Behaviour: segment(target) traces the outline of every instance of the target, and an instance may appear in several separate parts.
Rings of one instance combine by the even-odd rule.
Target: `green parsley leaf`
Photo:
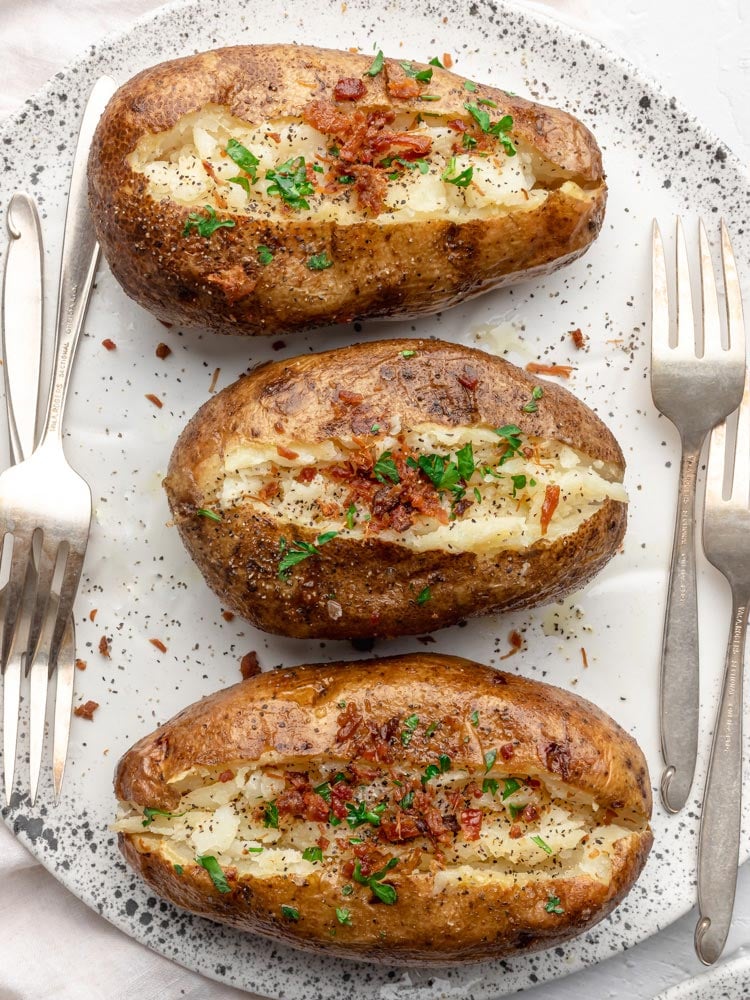
[[[334,145],[329,147],[327,151],[330,156],[337,158],[340,156],[340,148]]]
[[[425,94],[420,94],[418,98],[421,101],[431,102],[435,102],[441,100],[441,98],[439,95]]]
[[[295,210],[303,209],[308,210],[310,206],[304,196],[314,193],[314,187],[307,178],[306,165],[303,155],[290,159],[274,168],[266,171],[266,179],[272,181],[267,190],[267,194],[280,196],[283,201]]]
[[[543,390],[541,386],[534,386],[532,392],[530,401],[521,407],[522,412],[531,413],[537,412],[538,408],[538,400],[542,398],[543,394]]]
[[[416,80],[419,82],[428,82],[432,79],[433,71],[432,69],[427,69],[419,71],[414,68],[409,62],[401,62],[400,65],[404,70],[407,76]]]
[[[397,892],[394,886],[376,881],[371,881],[369,884],[374,896],[387,905],[394,905],[397,901]]]
[[[273,259],[274,255],[268,247],[264,245],[258,245],[256,249],[259,262],[264,266],[269,264]]]
[[[311,556],[319,554],[319,547],[336,537],[339,532],[331,531],[322,534],[317,537],[315,544],[303,541],[293,541],[290,545],[283,536],[279,542],[279,554],[280,558],[278,570],[279,579],[288,579],[290,569],[294,566]]]
[[[439,724],[438,722],[432,722],[428,727],[425,733],[425,737],[428,738],[432,736],[437,729]]]
[[[333,814],[333,812],[329,812],[328,822],[330,825],[335,827],[341,825],[342,821],[341,819]]]
[[[278,809],[275,799],[273,801],[266,803],[264,811],[263,821],[266,828],[279,829],[279,824]]]
[[[423,159],[419,159],[414,161],[419,170],[421,174],[426,175],[429,171],[429,165],[427,161]]]
[[[371,427],[370,430],[372,434],[377,434],[380,430],[380,426],[378,423],[374,423]]]
[[[249,178],[245,176],[239,176],[228,178],[228,182],[236,184],[242,187],[248,195],[251,193],[250,182]]]
[[[336,178],[337,182],[341,184],[351,184],[355,182],[355,177],[352,175],[341,175]]]
[[[227,155],[243,170],[249,175],[254,183],[257,179],[257,168],[260,161],[254,154],[237,140],[231,137],[227,142],[226,151]]]
[[[439,765],[441,773],[445,773],[450,770],[451,766],[451,758],[445,754],[439,755]]]
[[[219,514],[212,510],[203,508],[199,508],[196,512],[197,515],[218,522],[222,521],[222,515]]]
[[[441,68],[445,68],[439,57],[436,56],[429,60],[429,65],[434,66]]]
[[[353,530],[355,523],[355,517],[357,513],[357,507],[352,503],[347,510],[346,515],[346,525],[348,529]]]
[[[337,919],[340,924],[347,926],[352,926],[351,913],[349,909],[337,907],[335,910]]]
[[[426,786],[429,780],[440,775],[441,771],[439,766],[430,763],[426,768],[420,780],[423,786]]]
[[[468,187],[472,180],[473,176],[473,166],[469,166],[459,173],[456,173],[457,168],[456,157],[452,156],[447,167],[442,173],[441,178],[444,182],[449,183],[462,188]]]
[[[472,136],[465,132],[462,137],[462,144],[463,148],[467,149],[471,149],[475,148],[477,144],[477,140]]]
[[[205,855],[196,857],[196,862],[207,871],[215,887],[220,893],[225,894],[231,892],[231,888],[228,883],[223,870],[214,856]]]
[[[325,782],[313,788],[314,793],[319,795],[329,804],[331,800],[331,794],[329,782]]]
[[[169,818],[174,818],[184,816],[186,811],[179,813],[173,813],[167,810],[164,810],[152,807],[145,807],[143,813],[145,818],[142,822],[142,827],[147,827],[151,825],[158,814],[159,815]]]
[[[404,730],[401,734],[401,741],[403,746],[408,746],[419,723],[419,716],[414,714],[405,719],[404,724]]]
[[[353,874],[354,880],[369,887],[375,897],[387,905],[393,905],[397,900],[397,893],[395,888],[388,884],[381,882],[389,870],[390,870],[398,863],[398,859],[394,857],[388,861],[384,868],[368,877],[363,876],[361,870],[361,863],[358,861],[355,866]]]
[[[497,755],[497,749],[493,749],[488,751],[484,754],[485,773],[488,773],[492,768],[495,762]]]
[[[484,778],[482,786],[482,792],[491,794],[493,796],[495,795],[498,789],[499,785],[497,780],[489,778]]]
[[[348,884],[342,887],[341,892],[343,896],[350,896],[354,890],[352,885]]]
[[[502,795],[502,801],[504,801],[521,788],[521,783],[514,779],[504,779],[504,789]]]
[[[481,98],[477,98],[477,105],[483,105],[488,106],[493,108],[497,108],[497,103],[489,99]]]
[[[323,861],[323,850],[318,846],[313,846],[306,848],[303,852],[303,859],[309,862],[314,863]]]
[[[322,253],[311,256],[306,263],[307,268],[311,270],[319,271],[327,269],[333,266],[333,261],[324,250]]]
[[[525,474],[519,474],[517,475],[512,475],[511,478],[513,485],[513,496],[515,496],[517,491],[525,488],[527,483],[527,478]]]
[[[502,438],[506,446],[506,448],[498,464],[502,465],[515,456],[521,453],[521,431],[519,427],[515,425],[506,425],[493,431]]]
[[[489,113],[483,110],[475,104],[465,103],[464,107],[468,110],[483,132],[498,138],[508,156],[516,156],[516,149],[508,134],[513,126],[513,118],[509,115],[505,115],[497,122],[491,124]],[[485,100],[478,103],[490,103]]]
[[[515,820],[520,813],[522,813],[525,807],[522,805],[517,805],[512,803],[508,803],[508,806],[510,813],[512,819]]]
[[[175,873],[179,876],[183,875],[184,871],[184,867],[178,864],[174,864],[173,866]]]
[[[300,917],[299,910],[296,908],[282,903],[281,908],[281,913],[285,918],[294,922],[299,921]]]
[[[346,708],[347,701],[343,700],[339,702],[338,701],[337,706],[342,710]]]
[[[418,595],[415,602],[419,605],[423,604],[430,600],[432,596],[431,591],[429,586],[425,586]]]
[[[561,915],[566,911],[562,908],[560,899],[556,896],[550,896],[545,906],[545,911],[552,914]]]
[[[410,809],[412,806],[415,792],[412,790],[407,792],[399,802],[399,805],[404,809]]]
[[[451,490],[458,486],[459,476],[458,465],[450,460],[450,456],[443,456],[436,454],[420,455],[416,462],[410,458],[406,460],[409,467],[421,470],[438,490],[444,489]]]
[[[378,458],[373,467],[373,476],[379,482],[384,483],[388,480],[395,484],[400,482],[400,477],[394,460],[392,459],[390,451],[386,451]]]
[[[465,482],[469,480],[473,474],[476,468],[473,454],[473,447],[471,442],[469,442],[456,452],[457,465],[460,478]]]
[[[481,110],[476,104],[468,103],[463,104],[465,108],[471,115],[477,123],[483,132],[487,133],[490,128],[490,117],[488,112]]]
[[[218,229],[223,227],[232,228],[236,225],[235,221],[231,219],[221,220],[217,218],[215,211],[211,206],[207,205],[203,208],[207,214],[204,216],[197,212],[189,213],[182,232],[183,237],[188,236],[193,228],[202,237],[208,238]]]
[[[370,66],[363,75],[374,77],[382,71],[384,63],[384,55],[382,50],[379,50]]]
[[[543,851],[549,855],[552,855],[553,852],[551,847],[544,841],[542,837],[538,835],[531,836],[532,841],[540,847]]]
[[[473,490],[475,500],[479,505],[482,501],[482,495],[478,488],[479,487],[474,487]]]
[[[324,169],[320,164],[316,163],[312,165],[312,169],[316,172],[320,173],[324,173]]]
[[[477,89],[477,84],[469,80],[464,80],[464,87],[467,91],[471,92],[475,92]]]
[[[473,727],[477,727],[479,723],[479,715],[478,710],[474,710],[470,716],[470,721]]]
[[[245,849],[248,853],[257,854],[263,853],[264,849],[262,846],[254,847],[246,846]]]
[[[401,350],[400,355],[404,358],[409,358],[415,356],[417,352],[414,350]]]
[[[380,826],[380,818],[386,807],[386,803],[380,803],[372,809],[368,808],[367,803],[363,802],[350,803],[350,802],[345,804],[348,813],[346,820],[351,829],[355,829],[365,823],[369,823],[376,827]]]

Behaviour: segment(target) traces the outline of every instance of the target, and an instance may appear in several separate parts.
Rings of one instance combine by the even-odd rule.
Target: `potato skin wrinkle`
[[[372,317],[404,318],[433,313],[494,288],[547,274],[582,255],[599,233],[604,215],[606,188],[599,149],[590,131],[571,115],[483,85],[467,92],[463,78],[436,66],[427,90],[436,100],[393,96],[393,79],[403,73],[397,60],[387,59],[382,73],[367,77],[370,56],[304,46],[260,45],[227,47],[166,62],[145,70],[123,85],[112,98],[98,126],[89,158],[89,198],[96,233],[109,266],[126,293],[162,320],[184,326],[206,327],[225,334],[273,335]],[[142,139],[172,130],[183,117],[215,106],[251,127],[300,119],[311,102],[332,102],[339,111],[396,114],[400,120],[459,122],[459,128],[474,126],[465,105],[484,100],[494,122],[511,115],[513,141],[532,158],[535,171],[531,202],[502,204],[490,216],[457,220],[430,206],[409,220],[379,221],[364,207],[349,225],[332,218],[304,219],[298,212],[236,211],[218,206],[218,217],[229,224],[204,237],[194,230],[183,236],[189,214],[204,207],[150,194],[148,176],[132,168],[130,158]],[[336,86],[341,79],[361,79],[366,93],[355,101],[335,101]],[[311,271],[309,260],[324,253],[333,266]],[[271,251],[270,263],[259,260],[258,247]],[[265,171],[253,190],[267,187]]]
[[[389,964],[438,964],[486,960],[555,946],[591,928],[621,901],[641,872],[652,843],[650,782],[645,760],[635,741],[598,708],[569,692],[453,656],[415,654],[369,661],[306,665],[263,673],[193,704],[137,744],[120,760],[115,780],[115,795],[132,810],[175,809],[181,798],[175,786],[188,772],[217,776],[226,769],[260,762],[275,773],[301,772],[322,761],[334,769],[374,765],[360,756],[362,729],[341,740],[342,703],[356,706],[373,733],[389,718],[454,719],[455,727],[439,736],[451,756],[451,768],[466,771],[481,784],[488,748],[504,748],[497,761],[507,772],[557,783],[568,797],[597,801],[599,822],[618,824],[606,879],[596,878],[579,866],[559,871],[552,863],[534,878],[487,879],[478,868],[441,883],[441,862],[411,871],[403,859],[386,876],[399,895],[393,906],[377,902],[324,841],[326,858],[307,875],[238,873],[224,866],[229,892],[218,892],[206,870],[186,859],[178,872],[162,846],[168,838],[143,830],[119,834],[120,847],[128,863],[161,896],[194,913],[306,949]],[[436,757],[421,732],[405,747],[395,731],[387,747],[389,773],[422,772]],[[347,907],[352,921],[344,927],[335,917],[336,907]],[[378,842],[379,830],[364,826],[355,835]],[[294,907],[300,920],[285,919],[280,906]],[[593,856],[598,853],[593,836],[584,848]]]
[[[585,584],[616,553],[625,532],[628,504],[608,497],[572,532],[553,539],[542,537],[526,548],[414,549],[401,536],[346,532],[344,512],[327,525],[339,533],[279,578],[280,557],[285,542],[315,545],[319,530],[275,516],[271,504],[247,498],[225,507],[219,520],[196,514],[219,503],[224,461],[236,448],[268,441],[282,452],[353,437],[379,452],[378,434],[394,423],[405,430],[427,422],[441,429],[520,427],[524,440],[552,440],[576,449],[610,469],[613,482],[622,483],[625,462],[616,440],[599,418],[565,388],[532,377],[502,359],[463,346],[430,340],[398,340],[369,343],[263,365],[210,399],[191,420],[176,443],[164,483],[173,516],[185,546],[223,605],[267,632],[303,638],[389,637],[433,631],[471,616],[552,602]],[[522,412],[538,385],[544,388],[535,412]],[[470,482],[466,497],[474,499]]]

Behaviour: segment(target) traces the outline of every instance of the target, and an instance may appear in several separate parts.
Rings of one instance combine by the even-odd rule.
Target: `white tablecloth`
[[[0,1000],[111,1000],[196,998],[231,1000],[248,996],[186,971],[137,944],[90,911],[54,880],[0,824]],[[597,0],[520,0],[519,5],[555,16],[596,37],[638,65],[703,120],[745,160],[750,160],[750,6],[745,0],[622,0],[616,4],[602,4]],[[0,0],[0,36],[3,59],[0,118],[18,109],[24,99],[88,45],[159,5],[155,0]],[[692,913],[649,941],[603,964],[530,992],[532,1000],[644,1000],[702,970],[691,948],[695,917]],[[750,947],[750,867],[740,873],[735,920],[726,953],[728,959],[739,946]],[[701,1000],[726,997],[730,1000],[748,1000],[730,983],[722,982],[720,994],[705,982],[690,993]]]

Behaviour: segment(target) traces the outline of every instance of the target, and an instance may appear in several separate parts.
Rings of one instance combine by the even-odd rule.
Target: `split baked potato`
[[[440,964],[495,958],[556,945],[593,926],[620,902],[641,872],[652,843],[650,782],[645,760],[635,741],[594,705],[555,687],[501,672],[456,657],[420,654],[379,660],[295,667],[262,674],[199,701],[135,745],[118,764],[115,786],[121,809],[115,826],[124,857],[157,894],[194,913],[306,948],[378,962]]]
[[[165,485],[174,520],[188,550],[223,605],[267,632],[299,637],[387,637],[431,631],[478,614],[551,602],[582,586],[618,549],[627,524],[623,455],[612,434],[596,415],[564,388],[540,380],[497,357],[456,344],[414,339],[367,343],[264,365],[211,398],[195,415],[174,446]]]
[[[233,334],[273,334],[376,316],[403,317],[433,312],[500,285],[549,272],[583,253],[601,228],[606,196],[600,152],[592,134],[572,115],[457,76],[442,67],[304,46],[264,45],[224,48],[170,61],[141,72],[116,92],[94,136],[89,163],[90,206],[97,236],[113,274],[130,296],[165,321]]]

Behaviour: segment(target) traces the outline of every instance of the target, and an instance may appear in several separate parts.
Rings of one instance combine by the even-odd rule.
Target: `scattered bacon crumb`
[[[507,761],[513,758],[515,752],[515,748],[513,743],[506,743],[501,746],[499,751],[502,759]]]
[[[299,454],[281,445],[277,445],[276,448],[278,455],[289,460],[294,460],[299,458]]]
[[[158,638],[152,638],[148,641],[162,653],[166,653],[167,649],[166,645]]]
[[[334,88],[333,94],[335,101],[357,101],[365,95],[366,91],[366,87],[364,83],[361,79],[354,77],[340,78]]]
[[[523,834],[523,829],[519,823],[513,823],[509,830],[509,834],[510,839],[519,839]]]
[[[272,347],[273,350],[277,351],[285,348],[286,344],[283,340],[278,340],[273,342]]]
[[[158,408],[162,408],[163,404],[159,397],[154,394],[145,394],[145,398],[155,405]]]
[[[417,97],[420,92],[420,87],[416,80],[408,77],[401,79],[389,79],[387,83],[387,89],[389,96],[399,99],[408,99]]]
[[[212,377],[209,387],[209,393],[214,393],[215,389],[221,369],[222,368],[218,367],[214,370]]]
[[[576,370],[575,366],[552,364],[554,365],[548,365],[535,362],[528,362],[525,367],[528,372],[536,374],[555,376],[568,379],[572,372]]]
[[[534,804],[528,803],[521,813],[521,818],[524,822],[529,823],[536,821],[539,817],[539,810]]]
[[[281,138],[280,133],[276,132],[268,132],[267,135],[274,141],[278,144],[281,142]]]
[[[89,612],[89,618],[91,622],[94,622],[99,609],[95,608]]]
[[[226,622],[230,622],[234,620],[235,616],[233,612],[225,610],[222,610],[222,616]]]
[[[106,635],[102,635],[99,642],[99,646],[98,646],[100,654],[110,659],[111,653],[111,640]]]
[[[575,347],[582,350],[586,343],[586,339],[580,328],[577,328],[569,332]]]
[[[84,703],[75,707],[74,710],[74,715],[92,722],[94,713],[99,707],[99,703],[92,700],[89,700]]]
[[[454,65],[452,57],[450,53],[443,53],[442,60],[443,64],[445,68],[449,69]]]
[[[545,496],[542,505],[540,521],[541,532],[542,536],[546,534],[551,520],[558,505],[560,496],[560,485],[547,485],[545,491]]]
[[[362,402],[364,398],[361,394],[344,389],[339,389],[338,396],[339,400],[348,405],[358,405]]]
[[[230,769],[225,769],[222,773],[218,775],[218,782],[225,783],[232,780],[235,776],[235,772]]]
[[[87,662],[79,658],[76,658],[75,663],[76,668],[82,671],[86,670],[87,666]]]
[[[470,390],[474,390],[477,386],[479,381],[478,377],[472,375],[467,372],[457,376],[457,380],[461,385]]]
[[[581,652],[582,660],[584,668],[588,668],[589,666],[587,655],[585,647],[581,647]]]
[[[111,351],[116,350],[116,343],[109,338],[107,338],[102,341],[102,345],[106,350]]]
[[[240,670],[243,681],[260,673],[261,670],[257,654],[254,650],[245,654],[242,658],[240,664]]]
[[[156,356],[160,359],[165,359],[172,353],[170,348],[166,343],[160,342],[157,346],[155,352]]]
[[[509,633],[508,638],[511,648],[507,653],[499,658],[502,660],[509,658],[517,653],[522,647],[523,643],[523,639],[521,635],[518,631],[514,630]]]

